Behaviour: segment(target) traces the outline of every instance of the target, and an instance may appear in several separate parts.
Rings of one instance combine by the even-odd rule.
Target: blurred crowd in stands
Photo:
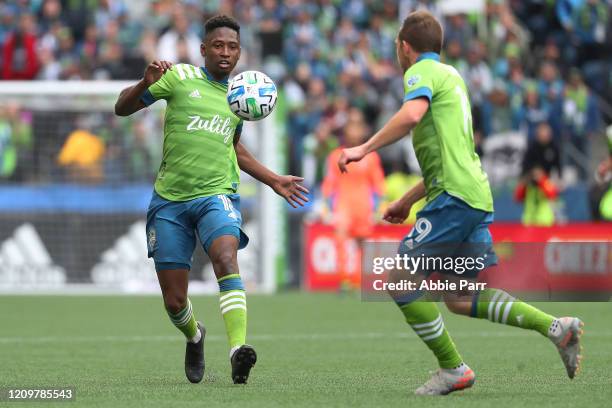
[[[404,17],[412,10],[427,8],[444,22],[445,42],[442,60],[456,67],[466,81],[470,94],[478,154],[491,158],[497,169],[514,160],[498,177],[495,169],[491,170],[493,185],[513,184],[535,168],[564,174],[567,167],[570,175],[557,174],[574,183],[591,179],[605,145],[605,127],[612,119],[612,0],[488,0],[483,11],[455,12],[436,0],[211,0],[207,1],[141,0],[0,0],[0,78],[5,80],[32,79],[139,79],[147,62],[158,59],[202,65],[199,49],[204,19],[218,13],[233,15],[242,24],[241,37],[243,52],[238,69],[262,69],[282,85],[287,111],[290,172],[301,174],[315,187],[322,181],[327,154],[343,142],[345,124],[362,114],[370,135],[396,111],[403,97],[402,77],[396,59],[394,38]],[[29,113],[3,106],[0,110],[0,161],[0,176],[7,175],[13,149],[26,149],[34,143],[32,133],[19,127],[19,116],[27,123]],[[401,146],[380,152],[386,174],[419,172],[407,138]],[[559,166],[532,162],[523,165],[523,156],[536,161],[547,155],[531,154],[544,139],[559,156]],[[153,176],[155,165],[143,167],[143,177]],[[4,129],[14,125],[12,142]],[[538,137],[538,132],[548,132],[551,137]],[[70,130],[62,136],[66,143]]]

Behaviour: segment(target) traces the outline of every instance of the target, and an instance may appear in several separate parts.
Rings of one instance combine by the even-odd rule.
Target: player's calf
[[[530,305],[515,298],[504,291],[499,289],[487,289],[476,293],[473,297],[470,314],[471,317],[481,318],[485,318],[493,322],[499,323],[522,328],[536,331],[544,336],[548,336],[549,328],[555,319],[554,317]]]

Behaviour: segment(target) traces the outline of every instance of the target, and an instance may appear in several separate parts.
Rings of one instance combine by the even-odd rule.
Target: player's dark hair
[[[435,52],[439,54],[441,52],[443,39],[443,32],[442,27],[438,20],[430,13],[424,10],[411,12],[404,21],[398,36],[399,40],[408,42],[414,50],[419,53],[428,52]]]
[[[222,27],[226,27],[231,29],[237,32],[238,36],[240,35],[240,26],[238,22],[233,18],[229,16],[225,15],[217,15],[212,17],[205,22],[204,31],[204,39],[212,32],[217,29]]]

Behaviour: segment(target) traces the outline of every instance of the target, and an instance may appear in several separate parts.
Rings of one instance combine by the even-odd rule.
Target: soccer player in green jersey
[[[417,11],[407,16],[396,39],[398,61],[404,71],[405,98],[401,108],[382,129],[362,145],[344,150],[338,164],[342,171],[346,171],[346,164],[361,159],[369,153],[398,140],[413,129],[413,144],[424,180],[387,208],[384,219],[392,223],[401,223],[408,217],[411,206],[418,200],[426,196],[427,204],[418,214],[413,229],[400,245],[399,253],[417,255],[422,252],[435,251],[435,244],[446,251],[443,256],[457,256],[452,249],[457,244],[469,245],[475,256],[488,260],[481,265],[485,267],[497,263],[488,226],[493,221],[493,201],[487,177],[483,171],[474,147],[470,103],[464,81],[454,68],[439,61],[443,35],[440,23],[427,11]],[[556,318],[497,289],[486,289],[472,294],[444,293],[444,299],[448,308],[455,313],[536,331],[547,337],[556,345],[570,378],[574,377],[580,365],[580,340],[582,321],[573,317]],[[409,293],[390,292],[408,323],[436,356],[440,368],[430,380],[416,390],[417,395],[442,395],[472,386],[476,375],[464,362],[444,325],[436,303],[424,301],[426,293],[417,290]],[[463,274],[464,278],[476,278],[479,270],[474,270],[472,274]],[[419,271],[425,278],[429,271]]]
[[[248,238],[241,228],[240,200],[237,193],[240,169],[271,187],[294,207],[306,203],[308,190],[300,184],[301,177],[277,175],[257,161],[240,142],[242,121],[230,111],[226,99],[227,81],[240,56],[240,26],[232,17],[216,16],[206,22],[201,52],[205,60],[204,68],[155,60],[146,68],[143,79],[135,85],[122,91],[115,107],[116,115],[127,116],[161,99],[167,100],[164,129],[163,156],[147,215],[147,237],[149,256],[154,259],[165,307],[172,323],[186,336],[185,373],[190,382],[199,383],[204,375],[204,326],[195,319],[187,293],[192,254],[198,237],[211,260],[220,290],[220,307],[229,342],[233,383],[246,383],[251,369],[257,360],[254,348],[246,343],[247,312],[245,290],[238,271],[237,250],[247,246]]]

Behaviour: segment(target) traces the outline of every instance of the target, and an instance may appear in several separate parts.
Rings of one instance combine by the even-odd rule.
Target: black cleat
[[[206,331],[201,323],[197,321],[197,325],[202,335],[201,340],[197,343],[192,343],[188,341],[186,345],[185,360],[185,373],[188,380],[192,383],[199,383],[203,379],[205,367],[204,354],[204,342]]]
[[[232,377],[234,384],[246,384],[248,379],[251,368],[254,366],[257,360],[257,356],[253,347],[249,345],[242,345],[239,349],[235,351],[231,359],[232,373]]]

